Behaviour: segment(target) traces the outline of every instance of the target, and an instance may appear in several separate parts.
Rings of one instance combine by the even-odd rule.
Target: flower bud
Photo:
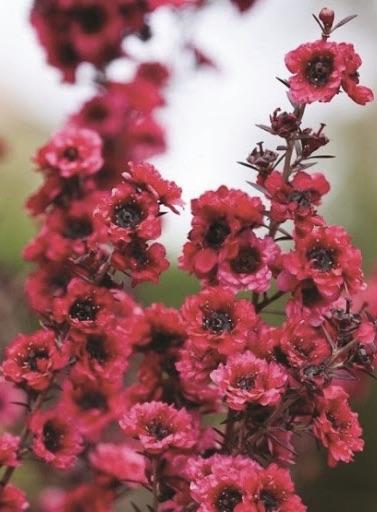
[[[334,19],[335,14],[333,10],[325,7],[321,10],[319,14],[319,19],[323,22],[324,26],[327,31],[331,29],[333,25]]]

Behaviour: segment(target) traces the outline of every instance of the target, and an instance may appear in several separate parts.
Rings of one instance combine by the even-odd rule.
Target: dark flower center
[[[140,207],[136,202],[130,201],[131,202],[121,203],[114,206],[113,213],[112,222],[118,226],[124,228],[135,228],[141,221],[143,217],[143,213]]]
[[[261,264],[261,259],[259,251],[255,248],[242,248],[235,259],[231,261],[230,265],[233,271],[240,274],[251,274],[257,271]]]
[[[75,9],[74,14],[75,18],[77,22],[80,26],[83,31],[88,34],[94,34],[100,31],[104,26],[107,20],[107,15],[105,9],[98,5],[94,6],[96,5],[88,7],[80,7]]]
[[[102,104],[98,103],[91,103],[86,109],[85,116],[87,120],[94,122],[103,121],[106,119],[108,115],[108,111],[106,107]]]
[[[61,449],[64,436],[62,431],[57,428],[52,421],[47,421],[43,428],[43,440],[44,444],[48,451],[55,453]]]
[[[255,382],[255,377],[251,375],[247,376],[244,376],[238,379],[236,383],[236,387],[243,390],[247,391],[251,389],[253,386]]]
[[[72,240],[76,240],[85,238],[92,234],[92,224],[89,219],[81,218],[72,218],[68,220],[67,225],[65,230],[63,233],[64,237]]]
[[[49,357],[49,353],[47,349],[45,348],[37,348],[30,346],[32,347],[28,347],[28,350],[27,355],[23,360],[23,366],[26,368],[30,369],[32,371],[38,371],[38,361],[41,359],[48,359]]]
[[[230,315],[225,311],[210,311],[206,313],[203,319],[203,328],[214,333],[220,333],[226,331],[231,331],[233,328],[233,321]]]
[[[146,267],[150,262],[148,253],[146,247],[145,243],[144,243],[140,241],[136,240],[132,242],[131,241],[129,248],[131,256],[136,260],[139,269],[142,269]]]
[[[107,401],[105,396],[100,392],[96,390],[88,390],[81,395],[77,401],[77,402],[81,409],[85,411],[94,409],[105,410],[107,409]]]
[[[146,431],[159,441],[160,441],[165,438],[169,435],[171,434],[171,430],[164,424],[161,422],[157,420],[151,422],[146,425]]]
[[[238,489],[234,488],[225,488],[219,495],[215,503],[216,510],[219,512],[233,512],[235,508],[238,504],[242,502],[242,493]]]
[[[319,292],[317,287],[314,283],[314,282],[310,280],[307,280],[303,282],[301,293],[302,297],[302,301],[305,307],[311,307],[320,302],[322,298],[320,293]]]
[[[182,340],[179,335],[175,334],[176,333],[160,330],[154,330],[152,333],[151,340],[150,349],[155,351],[159,353],[162,353],[168,350],[169,348],[177,346],[181,344]]]
[[[105,339],[102,337],[94,335],[89,335],[87,339],[86,346],[86,350],[91,358],[96,360],[100,363],[105,363],[109,358],[109,354],[106,348],[105,343]]]
[[[312,60],[308,62],[306,66],[305,73],[306,77],[311,84],[316,87],[322,87],[326,85],[328,81],[333,70],[333,59],[332,55],[326,54],[328,55],[316,55]]]
[[[226,238],[230,233],[230,229],[226,222],[220,221],[215,221],[209,226],[205,235],[204,239],[207,245],[214,248],[219,247],[223,244]]]
[[[81,321],[94,321],[96,317],[98,309],[93,300],[89,297],[81,299],[78,299],[74,302],[69,311],[69,315],[74,319]]]
[[[58,57],[61,64],[68,67],[77,65],[79,61],[79,58],[77,53],[73,46],[69,43],[63,43],[58,49],[57,54],[58,52]]]
[[[63,153],[63,157],[67,160],[71,161],[72,162],[77,160],[79,156],[79,152],[76,147],[72,146],[66,147]]]
[[[307,254],[308,259],[310,260],[315,268],[322,272],[327,272],[334,267],[336,263],[335,258],[335,250],[319,246],[316,246],[310,250]]]
[[[298,206],[303,208],[308,207],[311,205],[312,197],[312,193],[310,190],[300,191],[296,190],[289,194],[288,199],[291,202],[296,202]]]
[[[268,491],[262,491],[260,494],[260,499],[264,504],[266,512],[270,512],[277,511],[279,506],[280,502],[275,495]]]

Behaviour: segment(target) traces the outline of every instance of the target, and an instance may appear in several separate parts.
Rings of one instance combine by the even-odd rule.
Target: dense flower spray
[[[192,226],[180,260],[181,267],[196,276],[202,285],[200,292],[187,298],[179,311],[157,303],[145,309],[132,298],[128,288],[144,281],[156,282],[168,265],[165,248],[159,241],[164,213],[178,213],[182,205],[180,188],[143,160],[165,149],[164,132],[154,118],[154,110],[164,103],[163,88],[169,73],[160,63],[140,64],[129,84],[107,81],[104,67],[122,52],[121,42],[129,33],[149,38],[148,20],[153,10],[163,6],[202,8],[204,1],[113,0],[35,0],[31,18],[51,62],[62,70],[65,80],[74,80],[80,62],[89,62],[97,68],[98,92],[37,153],[34,160],[45,181],[28,202],[29,211],[43,221],[41,231],[25,250],[25,257],[37,265],[26,286],[27,296],[42,325],[35,333],[18,335],[6,348],[2,369],[4,393],[26,409],[24,428],[19,435],[4,433],[0,439],[0,463],[4,468],[0,483],[0,511],[20,512],[29,508],[25,494],[10,482],[13,473],[28,455],[71,477],[62,479],[62,489],[45,489],[38,506],[43,512],[112,512],[117,501],[125,499],[125,510],[142,511],[141,505],[128,495],[130,490],[147,489],[152,494],[148,510],[155,512],[302,512],[307,509],[296,493],[289,467],[295,461],[295,436],[306,434],[326,448],[329,466],[351,461],[364,444],[357,414],[350,409],[348,393],[339,384],[360,372],[372,373],[376,363],[376,313],[353,299],[365,289],[360,253],[342,226],[329,226],[316,210],[330,187],[322,173],[309,171],[324,155],[315,153],[329,142],[322,127],[317,131],[304,125],[303,116],[308,103],[332,100],[342,90],[359,105],[372,101],[373,93],[359,83],[360,58],[351,44],[328,42],[332,32],[351,18],[334,23],[334,12],[324,8],[316,19],[321,29],[321,39],[288,53],[285,63],[292,76],[282,82],[287,86],[293,112],[274,111],[264,129],[280,139],[276,149],[268,149],[260,142],[243,164],[257,175],[252,184],[262,193],[263,199],[223,185],[192,201]],[[275,301],[283,320],[278,327],[268,323]],[[255,2],[232,0],[242,12]]]

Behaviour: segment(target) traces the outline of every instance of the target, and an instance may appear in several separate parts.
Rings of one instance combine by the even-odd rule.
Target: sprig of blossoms
[[[343,227],[327,225],[317,210],[330,187],[322,172],[310,172],[317,151],[329,142],[323,131],[303,126],[306,105],[315,101],[330,101],[342,88],[359,104],[372,100],[372,92],[358,83],[360,59],[349,44],[327,42],[332,32],[350,19],[334,24],[334,12],[324,8],[317,19],[323,39],[300,46],[285,58],[291,77],[285,81],[293,112],[276,109],[262,128],[285,142],[270,150],[260,142],[243,164],[257,175],[252,185],[263,195],[263,199],[223,185],[192,200],[192,226],[180,260],[181,267],[198,278],[202,290],[186,298],[179,310],[157,303],[143,309],[128,291],[143,281],[157,282],[168,265],[164,248],[157,240],[162,231],[165,212],[179,213],[182,190],[142,159],[164,149],[164,137],[152,114],[163,101],[161,90],[167,77],[165,68],[156,64],[141,65],[128,85],[105,81],[98,93],[36,154],[35,161],[45,180],[41,188],[27,203],[32,214],[42,218],[42,230],[25,250],[25,257],[39,266],[27,281],[27,295],[42,324],[35,333],[17,336],[7,347],[2,365],[2,376],[25,394],[26,424],[20,435],[5,433],[0,439],[0,463],[5,467],[0,483],[0,509],[19,512],[28,508],[24,493],[8,482],[27,454],[61,471],[69,472],[76,484],[62,493],[51,490],[40,499],[43,512],[110,511],[117,500],[126,495],[127,507],[142,511],[128,493],[142,487],[150,491],[152,512],[303,512],[307,509],[296,493],[289,467],[296,459],[296,437],[304,433],[316,439],[327,450],[329,466],[351,461],[363,448],[362,429],[341,383],[360,373],[372,373],[377,363],[376,317],[358,297],[365,287],[360,254]],[[110,6],[98,0],[58,2],[56,6],[41,0],[34,5],[34,21],[53,46],[61,35],[81,56],[64,70],[71,79],[79,62],[87,60],[100,68],[110,57],[102,53],[105,45],[118,55],[122,29],[114,29],[125,12],[130,33],[144,29],[148,13],[165,4],[181,7],[188,2],[140,2],[119,0]],[[281,315],[283,321],[277,327],[268,323],[271,314]],[[48,33],[56,22],[64,25],[64,33]],[[254,2],[233,0],[242,11]]]

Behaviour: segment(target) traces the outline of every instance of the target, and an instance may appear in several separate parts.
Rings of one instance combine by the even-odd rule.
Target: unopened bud
[[[331,30],[331,29],[333,25],[335,14],[333,10],[325,7],[321,10],[319,14],[319,18],[322,22],[323,23],[326,30]]]

